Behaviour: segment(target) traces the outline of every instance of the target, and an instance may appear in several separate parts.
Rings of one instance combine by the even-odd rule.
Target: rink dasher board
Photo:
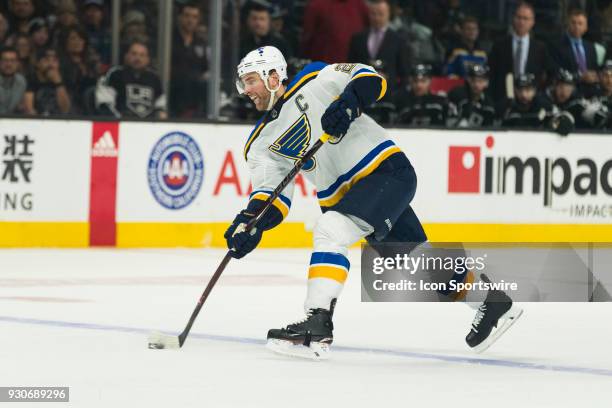
[[[116,130],[106,132],[107,122],[3,119],[0,123],[3,132],[0,167],[0,246],[31,246],[84,247],[102,242],[120,247],[224,246],[223,232],[236,213],[245,207],[250,191],[249,176],[242,149],[252,129],[243,125],[125,122],[115,124]],[[511,242],[606,242],[612,234],[612,139],[598,135],[581,134],[564,138],[545,132],[461,131],[390,129],[388,134],[410,159],[418,175],[418,187],[413,207],[425,225],[429,238],[434,241]],[[156,146],[170,134],[181,134],[197,146],[200,158],[179,147],[175,169],[181,181],[198,189],[176,199],[180,208],[172,208],[156,198],[149,171]],[[265,235],[262,247],[304,247],[312,244],[311,230],[320,212],[313,187],[303,176],[297,182],[288,219],[281,226]],[[194,174],[179,174],[196,161],[200,164],[200,179],[193,181]],[[23,143],[10,146],[13,134],[18,142],[26,136],[33,141],[23,155]],[[165,163],[158,165],[163,174]]]

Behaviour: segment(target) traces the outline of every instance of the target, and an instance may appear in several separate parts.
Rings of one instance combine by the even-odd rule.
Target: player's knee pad
[[[328,211],[319,218],[314,229],[314,248],[315,252],[330,252],[339,253],[346,256],[348,247],[362,238],[372,232],[373,228],[366,223],[362,221],[335,211]]]

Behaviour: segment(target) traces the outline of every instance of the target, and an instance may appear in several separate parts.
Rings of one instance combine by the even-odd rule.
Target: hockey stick
[[[228,251],[210,280],[207,286],[201,296],[183,332],[178,336],[168,335],[157,332],[152,333],[149,337],[148,347],[152,349],[181,348],[185,342],[190,330],[206,300],[219,278],[231,259],[231,251]],[[268,198],[263,206],[255,217],[249,222],[245,228],[247,232],[253,229],[259,221],[270,209],[273,203],[287,186],[296,176],[303,167],[329,139],[330,135],[324,133],[315,143],[309,151],[300,159],[296,163],[292,169],[276,188]]]

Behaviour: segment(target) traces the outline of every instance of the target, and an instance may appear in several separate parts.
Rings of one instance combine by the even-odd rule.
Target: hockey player
[[[514,87],[515,99],[510,99],[504,103],[501,109],[502,125],[506,127],[533,128],[542,128],[546,127],[552,117],[553,105],[537,94],[535,78],[534,74],[522,74],[517,76],[514,81]]]
[[[570,72],[564,69],[559,69],[556,74],[553,84],[547,91],[546,95],[548,99],[554,106],[553,119],[553,123],[559,123],[564,119],[560,117],[568,114],[574,128],[581,129],[597,128],[603,127],[603,123],[607,114],[607,108],[600,103],[590,101],[578,95],[577,88],[577,76]]]
[[[603,65],[599,73],[599,86],[595,95],[591,100],[592,103],[598,104],[599,109],[594,118],[595,123],[601,128],[612,129],[612,60],[607,60]]]
[[[495,108],[493,102],[486,93],[489,83],[489,70],[488,66],[481,64],[472,64],[467,67],[466,85],[454,88],[449,94],[450,111],[454,117],[455,127],[467,128],[470,127],[484,127],[493,125],[495,118]]]
[[[419,64],[412,69],[410,79],[410,88],[405,88],[399,91],[395,96],[395,104],[397,108],[397,123],[414,126],[428,126],[432,125],[441,126],[445,126],[448,115],[448,102],[445,96],[437,95],[431,93],[431,68],[429,65]]]
[[[407,157],[393,141],[388,138],[385,130],[363,112],[364,108],[385,95],[386,81],[367,65],[346,63],[328,65],[318,62],[309,64],[288,83],[284,56],[275,47],[261,47],[247,54],[237,67],[239,92],[248,96],[260,111],[265,112],[246,141],[244,155],[251,173],[253,192],[246,208],[238,214],[224,235],[233,258],[242,258],[258,246],[264,232],[280,224],[290,209],[294,187],[291,183],[274,203],[272,208],[249,233],[244,227],[256,214],[272,191],[323,132],[333,137],[303,169],[305,176],[316,186],[318,199],[323,213],[314,227],[314,248],[310,259],[304,320],[268,332],[268,347],[278,352],[315,358],[325,358],[333,339],[332,311],[349,272],[348,247],[363,238],[377,242],[425,242],[427,238],[419,221],[410,205],[416,190],[416,174]],[[466,340],[471,347],[479,347],[494,338],[491,333],[498,321],[513,321],[516,316],[510,298],[502,292],[491,291],[481,306]]]

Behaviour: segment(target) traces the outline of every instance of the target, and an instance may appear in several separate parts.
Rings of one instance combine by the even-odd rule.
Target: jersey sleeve
[[[370,66],[358,63],[339,63],[330,65],[322,69],[319,75],[319,79],[323,82],[323,86],[334,99],[347,90],[353,91],[360,101],[362,108],[366,107],[383,98],[386,93],[387,87],[386,79],[375,71],[376,70]]]
[[[293,162],[280,157],[276,158],[267,156],[265,157],[249,157],[248,164],[251,176],[251,181],[253,189],[248,201],[247,211],[254,214],[262,208],[267,200],[274,190],[281,182],[293,167]],[[272,203],[272,207],[260,221],[259,226],[265,230],[272,229],[281,223],[288,215],[291,205],[294,189],[294,181],[292,181],[281,193],[277,199]]]

